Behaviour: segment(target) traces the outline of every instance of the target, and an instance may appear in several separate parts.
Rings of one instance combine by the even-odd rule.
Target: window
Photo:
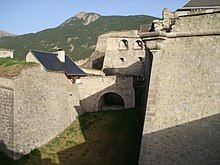
[[[119,46],[119,50],[127,50],[128,48],[128,40],[124,39],[120,41]]]
[[[140,40],[136,40],[135,42],[134,40],[133,47],[135,49],[143,49],[143,42]]]
[[[121,61],[124,62],[124,58],[120,58]]]

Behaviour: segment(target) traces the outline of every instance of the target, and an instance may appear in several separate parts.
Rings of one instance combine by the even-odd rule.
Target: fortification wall
[[[95,68],[100,70],[103,68],[107,68],[112,67],[115,63],[115,67],[126,67],[130,65],[131,65],[131,60],[135,59],[129,59],[133,56],[127,57],[130,55],[133,55],[138,58],[141,55],[139,54],[143,55],[143,53],[142,52],[134,51],[137,53],[132,52],[133,48],[135,44],[135,40],[139,39],[140,41],[140,37],[138,35],[138,31],[136,30],[131,30],[127,31],[114,31],[100,35],[97,42],[95,51],[93,53],[86,61],[79,61],[78,64],[79,64],[83,67],[88,68]],[[122,39],[126,39],[129,38],[134,38],[129,40],[129,51],[124,51],[124,53],[120,55],[120,51],[118,51],[120,48],[120,42]],[[126,61],[123,63],[120,62],[120,58],[126,58]],[[107,57],[107,61],[104,62],[104,58],[106,59]],[[137,61],[136,57],[134,63],[135,62]],[[84,62],[84,64],[83,65],[80,63]],[[127,54],[127,56],[123,55]],[[133,70],[135,70],[134,67]],[[125,73],[125,72],[126,71],[122,72]]]
[[[13,108],[14,96],[14,92],[12,86],[13,82],[11,79],[1,78],[0,79],[0,149],[9,154],[12,154],[8,151],[11,150],[13,150],[14,143],[13,142],[13,119],[14,115],[13,114],[14,106]]]
[[[84,112],[89,112],[98,111],[99,99],[106,93],[111,92],[116,93],[122,97],[125,103],[125,108],[131,108],[135,106],[134,97],[133,81],[132,77],[115,77],[117,76],[104,77],[98,76],[81,78],[81,83],[72,84],[63,73],[46,72],[39,65],[34,67],[23,70],[18,76],[11,79],[1,78],[0,85],[0,109],[1,107],[0,117],[1,121],[0,125],[1,135],[0,133],[1,147],[2,149],[6,148],[14,153],[7,154],[15,159],[17,159],[23,154],[29,153],[31,150],[39,147],[46,143],[69,126],[76,117]]]
[[[105,57],[103,65],[103,71],[108,75],[130,75],[143,76],[144,74],[144,64],[145,52],[143,43],[137,34],[133,33],[133,35],[114,37],[109,37],[107,41],[107,48],[105,53]]]
[[[202,32],[208,31],[212,31],[219,30],[220,28],[220,11],[216,13],[204,14],[204,13],[200,15],[201,14],[193,15],[188,15],[181,17],[180,16],[173,27],[172,25],[172,31],[175,32],[193,32],[204,31]]]
[[[220,149],[218,144],[220,144],[220,69],[220,65],[219,61],[220,57],[220,36],[201,36],[199,37],[191,37],[170,39],[165,48],[158,53],[153,52],[153,63],[145,119],[142,141],[141,151],[139,164],[215,164],[220,163]]]
[[[22,71],[20,75],[14,80],[14,129],[15,151],[24,154],[30,152],[30,150],[41,146],[46,143],[69,126],[72,122],[78,115],[75,107],[77,106],[77,110],[79,110],[79,93],[76,84],[71,84],[68,80],[64,74],[42,71],[40,66],[36,66]]]
[[[125,103],[125,108],[131,108],[135,107],[135,93],[133,87],[133,78],[131,77],[126,77],[108,76],[106,77],[97,76],[93,77],[89,77],[81,78],[81,82],[78,86],[80,93],[80,101],[81,109],[85,112],[91,112],[98,111],[98,106],[100,98],[106,93],[112,92],[120,95],[123,99]]]

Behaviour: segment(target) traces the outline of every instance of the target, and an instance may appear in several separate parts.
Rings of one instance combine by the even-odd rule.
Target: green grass
[[[127,109],[129,110],[109,111],[104,111],[92,113],[87,113],[81,116],[71,124],[72,125],[62,133],[48,143],[38,149],[23,157],[17,161],[13,161],[5,156],[4,154],[0,153],[0,164],[3,165],[7,164],[26,165],[59,165],[57,164],[66,165],[134,165],[138,164],[139,146],[140,146],[142,125],[140,113],[137,109]]]
[[[10,58],[0,58],[0,76],[10,77],[17,76],[20,72],[21,70],[38,64],[35,63],[28,63],[24,61],[12,59]]]

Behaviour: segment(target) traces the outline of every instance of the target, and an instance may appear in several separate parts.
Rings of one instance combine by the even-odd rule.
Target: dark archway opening
[[[104,60],[104,56],[102,57],[100,57],[92,61],[92,68],[100,70],[102,69]]]
[[[123,98],[119,95],[115,93],[111,92],[107,93],[101,96],[100,100],[99,98],[98,106],[99,110],[110,110],[123,109],[125,106]]]

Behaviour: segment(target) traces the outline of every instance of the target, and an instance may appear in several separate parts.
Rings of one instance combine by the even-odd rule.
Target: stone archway
[[[109,92],[104,94],[100,97],[100,98],[98,102],[98,109],[101,110],[113,110],[124,109],[125,107],[125,103],[123,99],[119,94],[113,92]]]

